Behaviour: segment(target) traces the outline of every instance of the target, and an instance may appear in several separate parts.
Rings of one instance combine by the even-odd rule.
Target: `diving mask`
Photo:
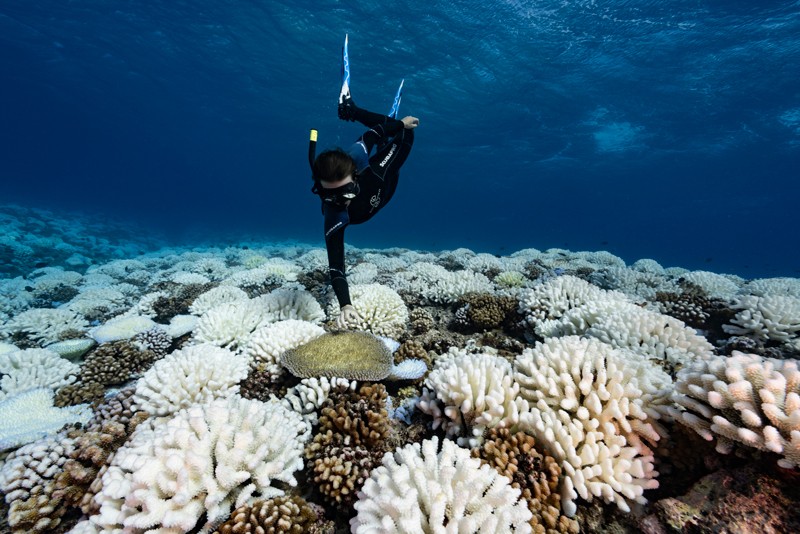
[[[325,202],[332,203],[336,205],[343,206],[349,201],[355,198],[360,190],[359,185],[355,182],[351,182],[335,188],[324,188],[320,186],[316,187],[316,192]]]

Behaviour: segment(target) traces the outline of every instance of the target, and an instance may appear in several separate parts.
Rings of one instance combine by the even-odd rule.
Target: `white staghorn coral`
[[[425,380],[423,391],[418,407],[423,412],[432,416],[434,429],[440,426],[445,430],[447,437],[457,439],[459,445],[473,447],[480,444],[484,431],[489,428],[515,426],[519,420],[518,406],[515,402],[519,392],[519,385],[514,382],[511,364],[502,357],[492,354],[469,354],[451,347],[450,352],[436,359],[434,368]]]
[[[357,534],[374,532],[409,533],[429,532],[433,533],[462,532],[488,533],[505,532],[529,533],[531,513],[524,500],[520,499],[520,490],[511,486],[511,481],[488,465],[482,465],[479,459],[470,457],[470,451],[445,438],[440,445],[437,437],[421,442],[413,443],[384,456],[382,465],[374,469],[358,494],[358,500],[355,504],[357,515],[350,520],[351,531]]]
[[[800,298],[788,296],[771,295],[766,297],[750,296],[738,297],[731,306],[732,309],[740,310],[731,321],[732,325],[723,325],[723,329],[727,334],[742,335],[765,341],[770,340],[785,343],[792,341],[800,332]]]
[[[568,310],[580,307],[588,303],[599,302],[628,302],[629,300],[624,294],[613,291],[606,291],[579,278],[569,275],[564,275],[549,279],[543,283],[521,292],[520,297],[519,312],[525,319],[526,323],[535,328],[538,324],[546,320],[560,319]]]
[[[45,387],[53,390],[74,383],[81,367],[69,361],[56,353],[46,349],[26,349],[24,350],[0,354],[0,397],[0,401],[12,394],[34,388]]]
[[[325,332],[322,327],[306,321],[290,319],[266,325],[253,332],[244,349],[244,354],[249,358],[251,366],[261,366],[275,378],[284,373],[285,369],[280,362],[280,357],[283,352],[296,348],[320,336]]]
[[[238,383],[247,376],[249,367],[247,357],[241,355],[237,355],[226,349],[207,344],[187,347],[174,352],[156,362],[138,381],[133,399],[138,409],[156,416],[167,416],[192,405],[205,403],[217,398],[229,397],[239,391]]]
[[[565,478],[562,484],[562,508],[567,515],[573,516],[576,511],[575,499],[579,495],[583,498],[601,497],[606,502],[614,502],[622,511],[630,511],[630,502],[644,503],[643,490],[658,487],[652,453],[643,440],[654,443],[659,440],[663,431],[656,421],[664,414],[671,383],[670,377],[640,356],[622,352],[595,339],[569,337],[548,339],[518,356],[514,364],[516,381],[520,384],[520,396],[531,404],[528,411],[521,410],[519,428],[535,436],[561,464]]]
[[[717,452],[730,453],[735,442],[760,450],[773,452],[782,456],[778,463],[785,468],[800,468],[800,373],[797,360],[777,360],[734,351],[731,357],[715,357],[709,360],[697,362],[679,372],[673,400],[682,408],[670,410],[676,420],[691,428],[708,441],[716,439]]]
[[[101,529],[136,534],[148,532],[191,532],[207,533],[230,515],[231,510],[254,501],[283,495],[284,491],[275,482],[296,486],[294,473],[303,466],[302,452],[309,431],[299,415],[274,402],[265,403],[234,396],[182,410],[165,423],[146,422],[139,425],[130,439],[117,453],[102,478],[103,488],[96,498],[101,512],[90,519]]]
[[[404,302],[398,293],[389,287],[379,284],[369,284],[365,285],[355,285],[350,288],[352,303],[361,318],[356,324],[349,325],[356,329],[370,332],[376,335],[397,338],[404,332],[408,318],[408,310]],[[338,316],[340,311],[338,303],[335,299],[331,302],[330,313],[331,317]]]

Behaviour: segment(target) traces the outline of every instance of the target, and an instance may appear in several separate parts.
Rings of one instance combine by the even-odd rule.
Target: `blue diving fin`
[[[388,116],[396,119],[399,111],[399,106],[401,101],[402,95],[402,91],[404,83],[404,78],[401,82],[396,94],[393,104]]]
[[[342,48],[342,86],[339,98],[339,104],[342,104],[346,98],[350,98],[350,69],[348,51],[348,36],[346,33],[344,44]]]

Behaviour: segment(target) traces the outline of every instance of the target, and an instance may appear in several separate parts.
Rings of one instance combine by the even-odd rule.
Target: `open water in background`
[[[631,262],[648,256],[664,264],[751,276],[800,276],[799,198],[800,158],[800,1],[460,1],[241,1],[3,0],[0,4],[0,202],[129,218],[180,240],[294,239],[322,243],[318,198],[311,195],[306,153],[308,128],[319,128],[321,147],[350,144],[361,128],[336,120],[341,43],[349,32],[353,96],[358,105],[386,113],[400,78],[406,79],[401,115],[412,114],[422,119],[394,201],[368,224],[347,230],[347,242],[357,246],[435,249],[464,247],[503,255],[527,247],[609,251]]]

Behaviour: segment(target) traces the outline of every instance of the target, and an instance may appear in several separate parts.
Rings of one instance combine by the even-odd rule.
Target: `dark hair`
[[[356,177],[356,165],[352,157],[341,149],[338,148],[324,151],[318,155],[314,162],[312,170],[314,180],[318,181],[322,180],[327,181],[338,181],[352,174],[354,181]]]

